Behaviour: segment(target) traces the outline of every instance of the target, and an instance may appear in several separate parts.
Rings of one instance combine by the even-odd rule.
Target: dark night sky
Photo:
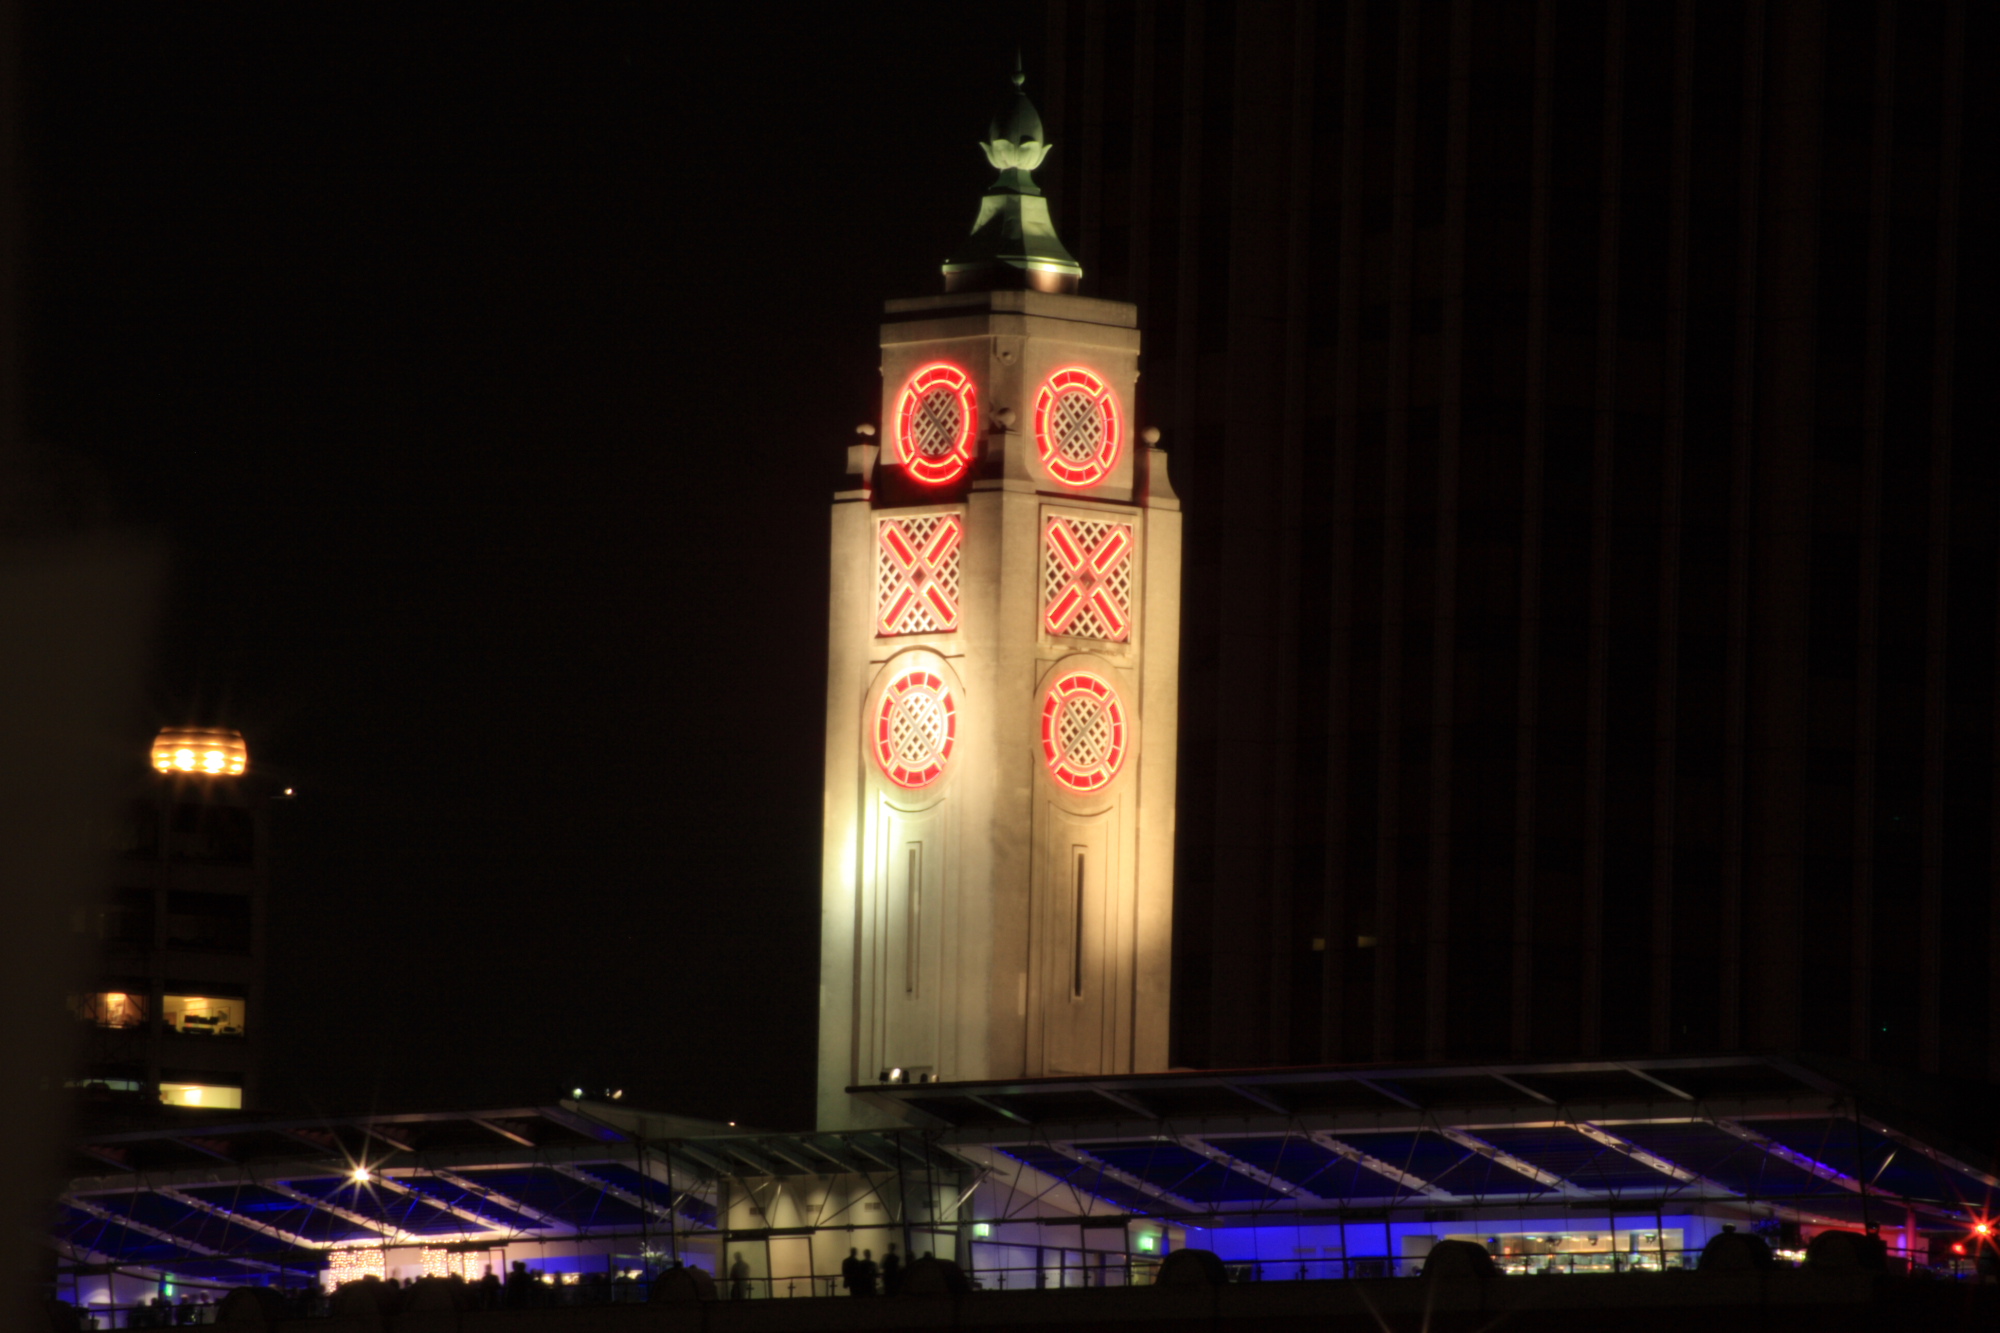
[[[876,412],[874,325],[882,298],[938,290],[936,265],[969,223],[988,172],[974,147],[1027,16],[1018,6],[859,5],[282,8],[45,4],[29,22],[29,432],[130,526],[165,538],[175,570],[152,675],[151,722],[213,720],[245,730],[260,768],[302,793],[282,814],[265,1048],[271,1100],[306,1110],[546,1100],[578,1083],[622,1087],[642,1105],[791,1126],[809,1120],[816,994],[826,501],[840,447]]]

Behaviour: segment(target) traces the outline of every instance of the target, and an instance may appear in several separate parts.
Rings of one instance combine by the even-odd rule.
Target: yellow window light
[[[239,776],[247,769],[247,748],[240,733],[232,729],[191,727],[169,727],[160,732],[152,747],[152,765],[163,774],[197,774],[207,776]]]
[[[171,1082],[163,1082],[159,1085],[160,1101],[165,1105],[217,1109],[240,1109],[242,1105],[242,1090],[238,1087]]]

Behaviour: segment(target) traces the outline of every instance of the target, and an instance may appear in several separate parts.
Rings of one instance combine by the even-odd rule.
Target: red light
[[[932,517],[881,520],[878,526],[878,543],[881,553],[878,575],[878,636],[931,632],[954,632],[958,624],[958,552],[964,525],[957,514]]]
[[[1129,634],[1129,572],[1123,568],[1133,546],[1131,526],[1053,517],[1046,524],[1045,626],[1050,633],[1124,641]]]
[[[1042,711],[1041,738],[1046,766],[1055,781],[1076,792],[1092,792],[1107,786],[1117,775],[1129,743],[1121,699],[1108,683],[1088,671],[1073,671],[1059,678],[1046,692]]]
[[[1092,486],[1103,480],[1116,465],[1122,442],[1117,400],[1107,384],[1092,372],[1079,366],[1055,371],[1040,389],[1034,412],[1034,432],[1040,459],[1051,476],[1061,483],[1078,488]]]
[[[1991,1235],[1992,1229],[1990,1223],[1983,1221],[1975,1223],[1973,1228],[1974,1233],[1982,1237],[1986,1237]]]
[[[955,702],[947,685],[937,673],[918,668],[903,672],[885,689],[875,715],[873,742],[878,763],[885,775],[899,786],[909,789],[925,788],[943,775],[955,745],[956,723]]]
[[[976,396],[971,378],[955,365],[939,362],[920,368],[907,383],[900,398],[896,419],[896,454],[908,473],[924,484],[941,485],[957,479],[971,463],[977,423]]]
[[[1966,1254],[1966,1246],[1961,1242],[1957,1243],[1953,1243],[1951,1247],[1952,1253],[1956,1255],[1962,1256]]]

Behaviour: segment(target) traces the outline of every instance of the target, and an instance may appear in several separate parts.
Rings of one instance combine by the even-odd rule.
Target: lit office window
[[[242,1089],[234,1086],[163,1081],[160,1085],[160,1101],[167,1105],[227,1109],[240,1109],[242,1105]]]
[[[162,1013],[168,1030],[192,1035],[241,1036],[245,1029],[245,1002],[242,998],[173,994],[163,996]]]

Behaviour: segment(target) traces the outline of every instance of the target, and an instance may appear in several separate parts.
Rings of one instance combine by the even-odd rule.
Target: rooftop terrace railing
[[[574,1281],[542,1280],[493,1288],[468,1283],[464,1299],[470,1309],[537,1309],[647,1303],[651,1284],[632,1278],[603,1278],[591,1273]],[[1149,1285],[1157,1261],[1150,1257],[1107,1255],[1118,1263],[978,1268],[967,1275],[973,1292],[1109,1289]],[[1592,1252],[1494,1256],[1495,1267],[1504,1275],[1532,1280],[1637,1273],[1696,1273],[1701,1255],[1696,1249],[1654,1249],[1637,1252]],[[1224,1261],[1224,1269],[1231,1283],[1372,1280],[1422,1277],[1424,1257],[1354,1255],[1342,1258],[1280,1258]],[[723,1279],[715,1285],[719,1300],[868,1299],[866,1295],[844,1291],[840,1275],[817,1273]],[[125,1329],[200,1326],[214,1323],[217,1304],[173,1303],[167,1305],[95,1306],[82,1311],[84,1329]],[[1935,1264],[1925,1255],[1912,1264],[1906,1251],[1889,1251],[1890,1271],[1946,1280],[1977,1281],[1981,1276],[1973,1258],[1956,1258]],[[335,1305],[330,1295],[310,1287],[286,1293],[291,1318],[329,1318]],[[1773,1262],[1781,1270],[1801,1267],[1797,1259],[1780,1257]],[[201,1292],[201,1297],[220,1297],[225,1288]],[[874,1299],[894,1298],[895,1292],[877,1291]]]

